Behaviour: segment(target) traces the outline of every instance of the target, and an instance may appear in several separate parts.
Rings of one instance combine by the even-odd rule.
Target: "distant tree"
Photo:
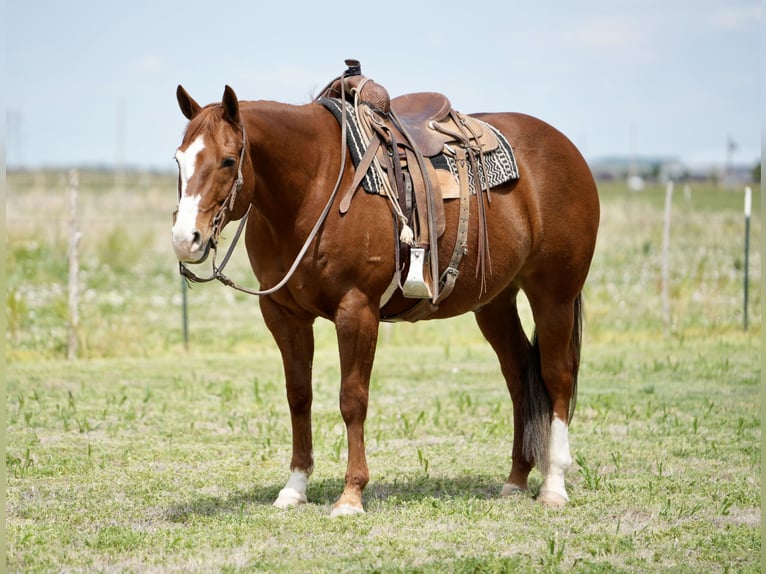
[[[752,171],[752,178],[754,183],[760,183],[761,181],[761,162],[759,161],[754,167]]]

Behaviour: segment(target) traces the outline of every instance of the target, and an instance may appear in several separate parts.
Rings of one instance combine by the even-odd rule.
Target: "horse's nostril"
[[[199,248],[201,245],[201,235],[199,231],[194,231],[192,237],[192,248],[195,249]]]

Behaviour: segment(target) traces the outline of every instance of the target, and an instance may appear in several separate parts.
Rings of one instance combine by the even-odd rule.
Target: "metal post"
[[[182,305],[182,323],[184,347],[187,351],[189,347],[188,320],[188,296],[187,298],[188,285],[185,278],[181,276]]]
[[[70,193],[70,226],[68,262],[69,266],[68,283],[68,304],[69,316],[67,346],[67,359],[72,360],[77,358],[78,350],[78,337],[79,315],[78,307],[79,293],[79,269],[78,248],[81,236],[78,226],[77,215],[78,209],[79,175],[77,170],[73,169],[69,172],[68,184]]]
[[[665,334],[669,334],[671,327],[671,318],[669,288],[669,249],[670,237],[671,215],[673,188],[673,181],[667,182],[666,194],[664,224],[662,254],[662,303]]]
[[[752,190],[748,185],[745,189],[744,209],[745,225],[744,260],[744,304],[743,327],[746,332],[748,329],[748,307],[749,285],[749,258],[750,236],[750,223],[752,203]]]

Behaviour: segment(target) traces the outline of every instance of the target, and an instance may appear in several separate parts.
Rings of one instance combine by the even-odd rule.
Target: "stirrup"
[[[422,247],[410,247],[410,261],[408,273],[402,289],[403,295],[408,298],[427,299],[432,298],[432,291],[430,286],[425,279],[426,255],[425,257],[426,249]]]

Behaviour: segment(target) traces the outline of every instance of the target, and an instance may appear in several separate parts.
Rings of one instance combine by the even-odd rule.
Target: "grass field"
[[[60,174],[9,174],[7,273],[7,565],[10,572],[727,572],[760,572],[761,530],[761,314],[760,193],[756,193],[752,226],[750,330],[742,331],[742,194],[694,187],[688,195],[678,189],[674,199],[671,258],[671,325],[664,325],[660,295],[663,188],[632,195],[616,186],[602,188],[602,229],[586,294],[586,323],[579,400],[570,438],[575,463],[566,478],[572,503],[561,512],[543,508],[530,495],[501,500],[497,495],[510,468],[511,405],[495,360],[469,315],[450,321],[384,326],[372,382],[367,434],[371,482],[365,494],[366,516],[331,520],[328,511],[342,488],[346,457],[344,429],[337,405],[338,359],[332,325],[318,322],[314,406],[315,470],[304,507],[282,512],[270,506],[286,479],[290,453],[289,421],[279,358],[252,299],[216,285],[195,287],[189,294],[191,339],[187,352],[181,337],[180,285],[168,240],[175,193],[173,177],[159,175],[130,178],[123,190],[114,190],[109,174],[82,174],[82,283],[80,361],[66,361],[66,197]],[[248,277],[242,254],[233,262],[232,275]],[[532,495],[540,488],[540,474],[532,471]]]

